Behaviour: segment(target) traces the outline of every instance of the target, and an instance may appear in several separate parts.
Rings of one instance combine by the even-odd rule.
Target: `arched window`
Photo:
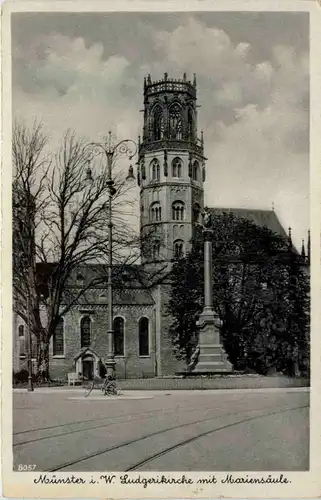
[[[116,317],[114,320],[113,324],[114,336],[114,355],[117,356],[124,356],[124,319],[120,317]]]
[[[158,243],[154,243],[152,246],[152,259],[154,260],[158,260],[160,255],[160,244]]]
[[[191,108],[189,108],[188,111],[188,139],[191,141],[195,140],[194,139],[194,114]]]
[[[152,114],[152,139],[155,140],[160,140],[163,138],[164,134],[164,119],[163,112],[161,106],[157,105],[154,109],[153,113]]]
[[[139,321],[139,356],[149,356],[149,322],[148,318],[144,317],[141,317]]]
[[[161,221],[162,214],[161,213],[161,206],[159,202],[155,202],[151,204],[150,211],[150,221],[153,222],[157,222]]]
[[[192,179],[198,181],[200,180],[200,170],[199,163],[196,159],[193,164],[192,171]]]
[[[18,354],[22,357],[25,357],[26,354],[25,349],[25,334],[24,325],[19,325],[18,330],[19,340],[19,344],[20,354]]]
[[[173,159],[172,164],[172,177],[178,177],[178,178],[182,176],[182,160],[179,158],[177,157]]]
[[[81,327],[81,348],[85,347],[89,347],[91,342],[91,320],[89,316],[84,316],[81,320],[80,329]]]
[[[158,160],[157,159],[153,159],[150,164],[150,176],[151,180],[155,181],[156,180],[160,180],[160,165]]]
[[[184,210],[185,206],[183,202],[179,201],[177,201],[172,204],[172,219],[175,220],[184,220]]]
[[[176,240],[174,243],[174,256],[175,258],[179,258],[183,256],[184,254],[184,244],[183,240]]]
[[[200,222],[200,217],[201,209],[199,204],[198,203],[194,203],[193,208],[193,222],[195,223]]]
[[[177,103],[170,107],[169,115],[170,133],[170,138],[173,139],[182,139],[182,121],[181,112],[181,108]]]
[[[61,317],[56,327],[53,337],[53,356],[65,355],[64,354],[64,321]]]

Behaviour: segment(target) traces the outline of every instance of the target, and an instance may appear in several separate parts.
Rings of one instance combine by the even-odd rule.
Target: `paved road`
[[[217,391],[127,392],[121,397],[111,398],[101,396],[98,392],[84,399],[82,389],[65,391],[14,392],[13,432],[14,468],[21,464],[37,464],[37,471],[126,471],[130,470],[145,471],[193,470],[240,471],[307,470],[309,466],[309,392],[304,389]]]

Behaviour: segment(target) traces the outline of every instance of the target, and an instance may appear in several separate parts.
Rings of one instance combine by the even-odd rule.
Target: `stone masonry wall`
[[[125,306],[114,306],[114,317],[120,316],[125,320],[124,333],[124,356],[115,356],[117,378],[150,377],[155,376],[155,315],[153,306],[145,306],[127,305]],[[68,373],[75,371],[75,364],[74,359],[81,350],[81,344],[80,323],[82,317],[88,315],[91,319],[91,347],[98,355],[102,360],[106,360],[107,354],[107,340],[108,318],[107,307],[99,305],[93,306],[73,308],[65,317],[64,321],[65,351],[64,356],[52,356],[52,344],[50,350],[50,375],[52,379],[67,379]],[[138,324],[139,320],[142,316],[149,318],[149,343],[150,349],[149,356],[139,357]]]

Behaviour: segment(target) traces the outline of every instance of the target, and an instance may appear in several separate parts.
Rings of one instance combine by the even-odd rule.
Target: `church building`
[[[117,378],[139,377],[146,378],[172,375],[183,368],[174,356],[168,332],[171,321],[166,308],[171,284],[164,282],[148,282],[148,276],[159,270],[169,269],[173,259],[183,255],[190,250],[190,242],[204,206],[204,183],[206,179],[206,163],[203,135],[197,129],[197,86],[196,77],[190,82],[184,74],[182,79],[172,79],[165,73],[163,79],[153,82],[149,74],[144,83],[144,113],[143,128],[139,147],[137,169],[137,181],[140,187],[140,223],[142,240],[141,251],[141,264],[121,270],[129,286],[114,289],[113,308],[114,349]],[[61,320],[51,341],[50,350],[50,378],[67,380],[68,374],[74,373],[86,379],[103,374],[107,351],[108,307],[107,284],[93,286]],[[285,237],[285,233],[274,210],[249,210],[225,207],[212,209],[215,213],[232,212],[237,216],[244,217]],[[27,327],[19,317],[15,315],[13,329],[13,368],[15,372],[27,367]],[[75,272],[70,285],[76,289],[83,286],[102,271],[98,265],[89,265]]]

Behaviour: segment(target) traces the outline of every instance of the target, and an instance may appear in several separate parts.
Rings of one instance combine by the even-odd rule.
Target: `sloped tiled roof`
[[[88,264],[79,266],[74,271],[69,281],[69,285],[75,284],[79,281],[79,277],[83,279],[84,283],[92,282],[96,282],[96,286],[107,285],[108,277],[108,266],[105,264],[88,263]],[[114,286],[121,285],[125,282],[127,286],[135,288],[142,286],[142,269],[140,265],[120,265],[114,264],[112,269],[113,281]]]
[[[154,301],[151,294],[148,290],[141,288],[134,289],[130,288],[125,288],[122,290],[113,290],[113,303],[116,305],[153,305]],[[99,298],[99,303],[108,303],[107,289],[100,293]]]
[[[216,215],[221,215],[224,213],[232,213],[236,217],[238,217],[246,219],[261,227],[266,227],[278,235],[286,238],[287,235],[276,214],[273,210],[252,209],[238,208],[229,208],[209,207],[210,212]]]

